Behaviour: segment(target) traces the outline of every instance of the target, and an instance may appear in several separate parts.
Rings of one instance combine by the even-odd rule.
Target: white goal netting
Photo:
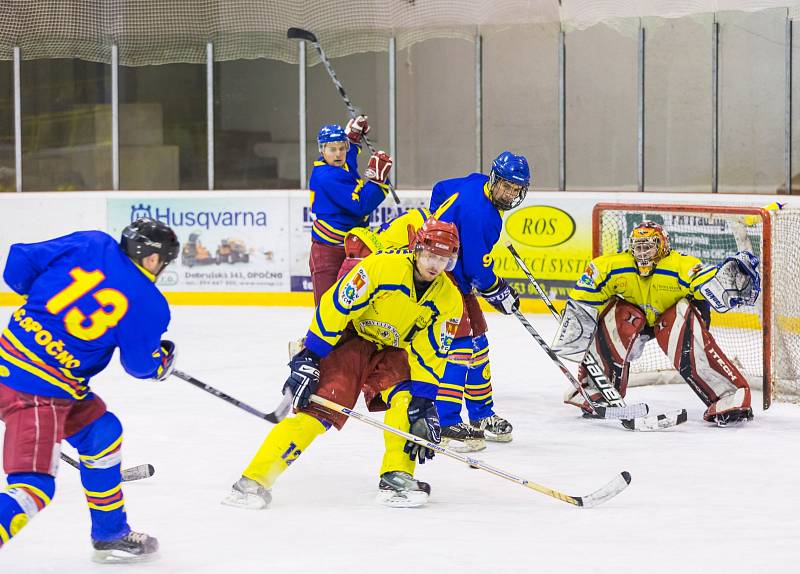
[[[747,249],[761,258],[762,294],[755,307],[748,307],[722,314],[712,313],[711,330],[722,349],[742,370],[754,388],[764,388],[764,407],[768,407],[772,399],[800,403],[800,286],[797,281],[800,271],[800,209],[769,211],[743,207],[600,204],[595,208],[594,227],[594,250],[596,255],[627,249],[630,230],[645,218],[660,222],[670,235],[672,248],[715,264],[737,251]],[[642,357],[631,366],[631,385],[682,382],[656,343],[651,340]]]

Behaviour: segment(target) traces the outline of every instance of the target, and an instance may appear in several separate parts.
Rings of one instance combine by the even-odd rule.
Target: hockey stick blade
[[[287,38],[291,39],[295,39],[312,42],[313,43],[318,43],[316,36],[311,32],[307,30],[300,28],[292,27],[287,30]]]
[[[150,464],[144,464],[122,470],[122,482],[129,482],[143,479],[151,477],[154,473],[154,467]]]
[[[604,503],[613,498],[627,488],[631,481],[631,476],[629,472],[623,471],[609,483],[596,491],[586,496],[580,497],[574,497],[578,502],[577,506],[584,508],[592,508]]]
[[[688,420],[688,415],[686,409],[678,409],[661,414],[638,417],[621,421],[623,427],[629,430],[646,431],[657,431],[676,426],[684,423]]]
[[[647,404],[643,403],[638,403],[625,406],[612,406],[592,405],[592,406],[599,418],[610,419],[634,419],[644,417],[648,414],[649,408]]]

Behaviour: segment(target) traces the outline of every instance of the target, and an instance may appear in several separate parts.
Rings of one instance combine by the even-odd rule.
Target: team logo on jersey
[[[356,272],[347,283],[340,288],[339,297],[340,304],[345,307],[350,307],[367,289],[369,281],[367,274],[363,268],[358,268]]]
[[[381,321],[371,320],[364,320],[359,323],[362,331],[366,331],[367,329],[371,329],[373,334],[381,341],[379,342],[395,347],[399,347],[399,343],[400,337],[399,333],[395,327],[389,323]]]
[[[696,275],[704,269],[704,265],[701,263],[699,263],[692,268],[691,268],[688,274],[690,278],[695,276]]]
[[[447,321],[442,324],[439,337],[440,346],[441,352],[446,353],[450,349],[459,325],[460,319],[456,319],[451,321]]]
[[[595,288],[594,278],[597,274],[597,270],[592,262],[586,268],[584,272],[581,276],[578,281],[578,285],[590,288]]]

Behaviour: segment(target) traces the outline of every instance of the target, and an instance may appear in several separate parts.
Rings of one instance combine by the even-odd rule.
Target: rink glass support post
[[[558,59],[558,87],[559,141],[559,190],[563,192],[566,188],[566,63],[565,34],[563,30],[559,30]]]
[[[119,138],[119,58],[118,45],[112,43],[111,50],[111,150],[112,172],[112,190],[117,192],[120,188],[120,171]]]
[[[307,128],[306,83],[306,44],[303,40],[298,43],[298,72],[299,76],[298,93],[299,134],[299,160],[300,171],[299,176],[301,189],[307,189],[307,136],[306,132]]]
[[[14,130],[15,152],[15,168],[16,192],[22,192],[22,141],[21,112],[21,54],[19,46],[13,47],[13,89],[14,111]]]
[[[396,38],[393,37],[389,39],[388,52],[388,98],[389,120],[389,154],[394,159],[393,174],[395,189],[398,185],[397,158],[396,117]]]
[[[208,42],[206,46],[206,77],[207,123],[207,161],[208,183],[208,190],[214,190],[215,186],[215,176],[214,167],[215,163],[214,152],[214,50],[212,42]]]
[[[785,32],[785,143],[785,177],[786,195],[792,195],[792,117],[793,113],[792,104],[792,86],[793,76],[792,71],[793,57],[792,53],[793,45],[793,22],[787,13]]]
[[[637,69],[637,82],[638,84],[637,105],[637,175],[638,191],[643,193],[645,185],[645,67],[646,63],[645,54],[645,29],[640,18],[639,23]]]
[[[476,172],[482,172],[482,157],[483,153],[482,146],[483,135],[482,130],[482,39],[481,33],[477,33],[475,37],[475,121],[476,119],[475,134],[476,138],[475,145],[475,150]]]
[[[711,175],[711,193],[718,193],[719,167],[719,110],[718,106],[719,102],[719,37],[720,29],[719,24],[716,20],[716,14],[714,14],[714,20],[712,26],[712,99],[711,131],[712,148]]]

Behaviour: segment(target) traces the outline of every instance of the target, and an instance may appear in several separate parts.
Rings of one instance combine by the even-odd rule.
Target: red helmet
[[[459,238],[458,229],[453,223],[440,221],[432,217],[427,220],[419,230],[408,248],[416,253],[421,250],[425,250],[442,257],[446,257],[450,259],[447,270],[452,270],[457,260],[460,245]]]

